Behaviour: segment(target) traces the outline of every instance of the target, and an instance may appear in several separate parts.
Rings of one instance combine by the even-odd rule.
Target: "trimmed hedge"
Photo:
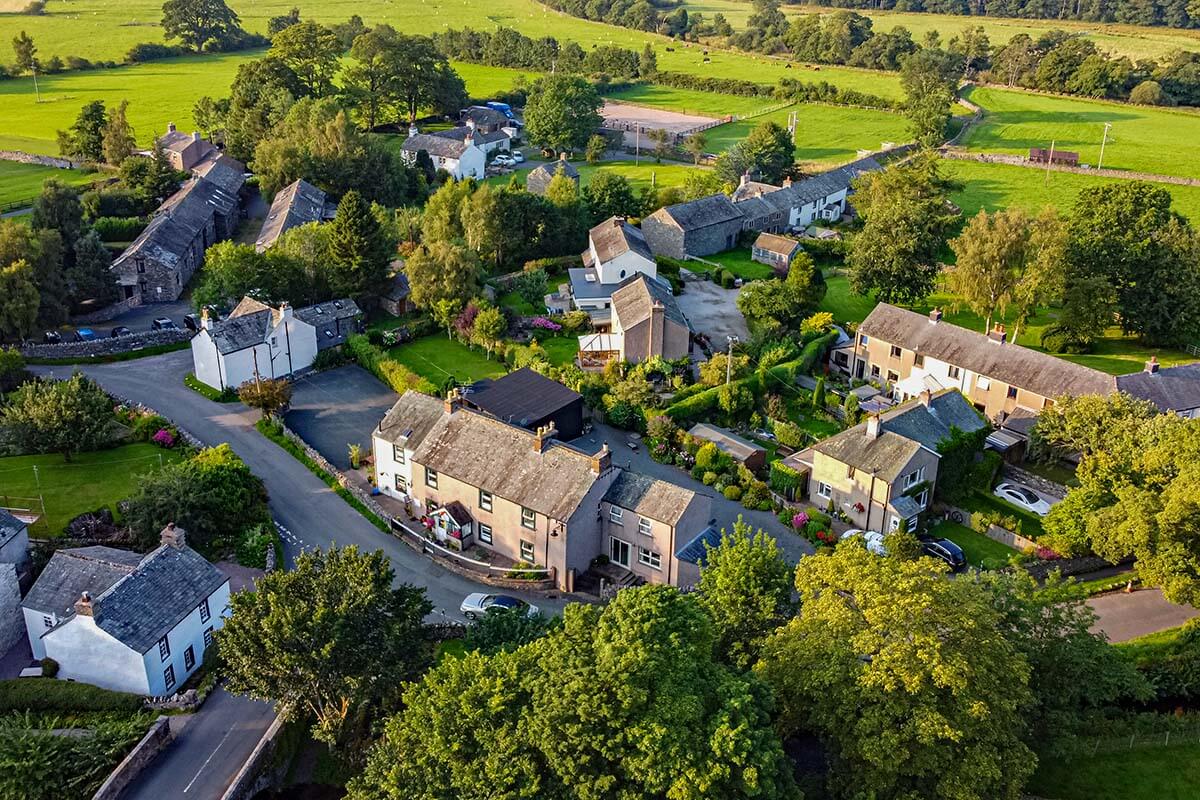
[[[116,712],[126,714],[136,713],[142,709],[143,699],[140,695],[111,691],[83,683],[45,678],[21,678],[0,681],[0,713],[15,711],[50,712]]]
[[[439,389],[429,380],[415,373],[399,362],[392,358],[383,350],[370,343],[367,337],[362,335],[353,335],[348,338],[346,346],[359,365],[366,369],[399,394],[412,390],[436,397],[441,395]]]
[[[103,242],[130,242],[137,238],[148,225],[148,219],[141,217],[128,217],[102,216],[92,221],[92,227],[100,237]]]

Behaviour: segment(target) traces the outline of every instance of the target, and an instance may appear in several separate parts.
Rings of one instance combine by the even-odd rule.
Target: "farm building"
[[[787,273],[794,258],[804,250],[799,242],[791,238],[764,232],[759,235],[752,246],[752,260],[772,267],[776,273],[783,275]]]
[[[1079,154],[1078,152],[1041,148],[1031,148],[1029,154],[1029,161],[1044,164],[1048,163],[1074,167],[1079,165]]]

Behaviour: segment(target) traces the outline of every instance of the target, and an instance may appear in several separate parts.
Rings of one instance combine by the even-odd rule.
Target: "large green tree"
[[[756,180],[772,183],[780,183],[794,165],[794,142],[787,130],[774,121],[766,121],[757,125],[744,140],[718,159],[716,170],[718,177],[727,183],[736,185],[747,172]]]
[[[609,171],[600,170],[595,173],[592,179],[584,189],[584,196],[590,212],[592,224],[596,224],[612,216],[636,216],[641,212],[640,204],[633,191],[632,186],[626,177]]]
[[[390,265],[396,254],[396,241],[392,238],[390,230],[380,222],[381,209],[374,209],[353,189],[342,198],[331,226],[329,238],[330,282],[336,294],[358,298],[376,297],[383,290],[390,274]]]
[[[916,51],[903,59],[901,71],[901,83],[905,94],[904,109],[910,124],[910,133],[916,142],[925,148],[933,148],[942,144],[945,139],[946,129],[951,117],[951,108],[955,98],[954,92],[957,72],[953,63],[942,51],[925,48]]]
[[[238,15],[222,0],[167,0],[162,7],[163,14],[161,24],[166,39],[179,39],[185,46],[197,51],[208,49],[219,50],[242,33]]]
[[[564,152],[584,149],[589,138],[601,127],[602,119],[598,112],[602,102],[594,87],[579,75],[553,74],[537,79],[531,88],[525,109],[525,131],[531,143],[556,152]]]
[[[35,71],[38,67],[37,48],[33,39],[26,31],[22,30],[12,40],[14,55],[14,66],[18,75]]]
[[[775,278],[753,281],[743,287],[737,298],[737,306],[753,329],[771,335],[777,335],[796,330],[804,319],[811,315],[825,295],[826,289],[823,275],[814,265],[807,253],[800,253],[794,259],[787,274],[782,280]]]
[[[66,380],[43,379],[27,383],[11,394],[7,405],[0,409],[0,428],[6,439],[20,451],[32,453],[61,453],[67,462],[78,452],[97,449],[111,442],[116,434],[112,401],[95,382],[76,372],[72,377]]]
[[[123,100],[109,115],[103,133],[102,147],[105,160],[110,165],[119,166],[137,150],[137,143],[135,134],[127,118],[128,100]]]
[[[314,718],[313,736],[333,746],[349,746],[366,738],[372,718],[395,708],[405,682],[416,678],[431,659],[431,649],[423,634],[422,622],[433,609],[422,589],[408,585],[394,586],[394,571],[383,551],[367,554],[352,547],[300,553],[292,570],[272,572],[258,581],[254,592],[239,592],[230,599],[231,613],[216,636],[231,691],[275,703],[279,712],[292,719]]]
[[[36,230],[15,220],[0,219],[0,266],[5,266],[22,260],[32,268],[34,282],[40,295],[36,310],[38,323],[47,327],[61,324],[67,317],[67,289],[63,272],[64,246],[62,237],[57,230],[46,228]]]
[[[5,265],[0,265],[0,338],[21,339],[28,337],[33,331],[37,318],[39,302],[39,297],[32,267],[23,259],[19,259]]]
[[[435,241],[430,244],[422,244],[406,259],[405,272],[410,283],[411,301],[419,308],[432,311],[442,302],[458,303],[458,309],[476,295],[480,268],[476,254],[464,245],[451,241]]]
[[[802,559],[795,574],[801,612],[767,641],[756,671],[772,685],[781,707],[780,727],[784,733],[803,730],[816,733],[826,746],[831,768],[828,785],[836,797],[933,798],[951,800],[1015,800],[1037,762],[1024,743],[1027,728],[1022,716],[1031,701],[1028,659],[999,631],[999,616],[985,590],[967,580],[949,580],[929,558],[910,561],[875,556],[859,542],[846,542],[833,553]]]
[[[345,85],[368,125],[373,126],[378,122],[404,122],[414,124],[421,109],[430,109],[441,115],[453,115],[467,103],[467,96],[464,83],[429,37],[398,34],[391,26],[379,25],[355,39],[351,52],[353,61],[344,72]]]
[[[248,163],[253,160],[259,142],[267,137],[272,129],[283,121],[295,100],[307,95],[297,75],[280,59],[268,56],[239,65],[227,100],[211,101],[211,107],[217,110],[217,120],[223,129],[223,136],[227,150],[233,156]]]
[[[102,307],[118,299],[119,291],[111,269],[111,253],[95,231],[91,230],[76,240],[74,248],[74,263],[65,270],[65,277],[68,291],[73,304],[78,304],[86,300],[94,301],[97,307]]]
[[[74,160],[86,162],[100,163],[104,160],[103,141],[103,132],[107,122],[107,113],[103,101],[98,100],[85,103],[72,126],[66,131],[58,130],[57,137],[60,154]]]
[[[288,67],[296,76],[306,93],[319,98],[334,92],[333,80],[339,69],[339,60],[343,50],[342,44],[334,32],[312,20],[306,20],[283,29],[273,37],[269,56],[276,58]]]

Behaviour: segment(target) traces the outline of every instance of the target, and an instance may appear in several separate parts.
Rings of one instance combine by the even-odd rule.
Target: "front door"
[[[631,549],[630,544],[615,537],[611,539],[610,558],[612,562],[628,569],[630,565],[630,553]]]

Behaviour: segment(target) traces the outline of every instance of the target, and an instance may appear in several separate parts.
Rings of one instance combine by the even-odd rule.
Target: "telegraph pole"
[[[1097,166],[1097,170],[1102,169],[1104,153],[1108,134],[1112,124],[1106,122],[1104,125],[1104,131],[1098,165]]]
[[[733,344],[740,342],[739,337],[731,335],[727,336],[728,344],[726,385],[730,384],[731,378],[732,354]]]

